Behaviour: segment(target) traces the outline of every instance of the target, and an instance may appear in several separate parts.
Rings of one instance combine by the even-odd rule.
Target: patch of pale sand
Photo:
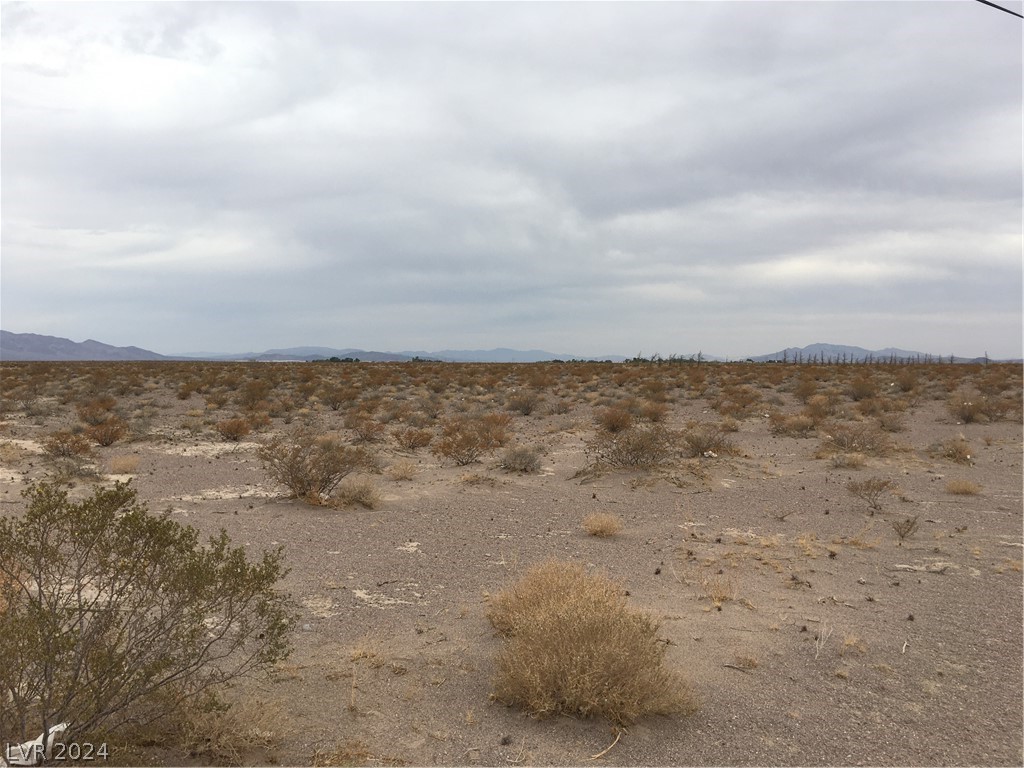
[[[3,444],[12,444],[28,452],[35,454],[41,454],[45,451],[42,446],[38,441],[25,439],[11,438],[7,438],[3,440]]]
[[[258,444],[253,442],[223,443],[225,442],[200,440],[186,445],[167,445],[162,447],[161,451],[168,454],[190,457],[199,457],[218,458],[226,455],[248,451],[257,448]]]
[[[122,473],[118,474],[107,474],[106,477],[109,480],[113,482],[120,482],[125,483],[129,481],[137,475],[134,473]]]
[[[16,484],[21,482],[22,476],[20,472],[6,468],[0,467],[0,483],[7,484]]]
[[[335,610],[336,604],[332,598],[325,596],[312,596],[301,599],[301,602],[313,615],[319,618],[329,618],[333,616],[338,615],[339,611]]]
[[[355,589],[353,594],[369,606],[384,610],[400,605],[415,605],[413,601],[406,600],[381,593],[372,593],[367,590]],[[409,589],[411,595],[422,600],[422,594]],[[404,585],[404,588],[418,587],[419,585],[411,582]]]
[[[424,554],[419,550],[420,542],[410,541],[395,548],[397,551],[413,553],[417,553]]]
[[[247,485],[245,486],[227,486],[203,490],[196,494],[184,495],[176,498],[181,501],[191,502],[247,498],[272,498],[278,495],[276,490],[259,485]]]

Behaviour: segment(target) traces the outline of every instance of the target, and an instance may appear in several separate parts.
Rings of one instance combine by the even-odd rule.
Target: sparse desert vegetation
[[[411,363],[0,363],[0,520],[22,551],[33,503],[65,510],[116,498],[200,543],[226,535],[223,554],[246,574],[265,552],[286,614],[291,655],[264,654],[269,680],[240,679],[213,698],[175,686],[106,720],[86,717],[83,693],[44,705],[18,632],[0,638],[0,701],[19,701],[17,715],[0,705],[0,724],[18,739],[36,737],[46,721],[95,720],[90,738],[106,738],[117,764],[479,765],[650,764],[848,763],[1018,765],[1022,760],[1021,375],[1020,366],[929,364],[712,364],[691,362],[457,364]],[[85,557],[95,572],[150,574],[119,596],[173,594],[157,577],[180,578],[157,552],[140,557],[112,532]],[[36,567],[0,548],[0,624],[25,621],[21,603],[38,593]],[[117,663],[118,625],[90,624],[89,661]],[[195,641],[220,627],[208,602],[163,636],[165,644],[190,627]],[[79,567],[83,597],[104,586]],[[197,571],[179,583],[202,595]],[[965,716],[989,724],[976,732],[962,729]],[[232,628],[256,630],[273,612]],[[891,739],[891,722],[904,723],[906,738]],[[170,705],[192,692],[188,711]],[[62,596],[70,574],[48,593]],[[723,738],[741,723],[744,738]],[[78,690],[99,690],[91,677]]]

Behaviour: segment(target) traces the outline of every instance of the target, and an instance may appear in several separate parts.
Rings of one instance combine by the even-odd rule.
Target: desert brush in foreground
[[[285,571],[282,551],[267,552],[251,563],[243,547],[232,548],[225,532],[201,547],[198,532],[160,515],[151,515],[128,483],[96,489],[91,497],[76,503],[54,482],[40,482],[23,492],[29,506],[22,517],[0,517],[0,705],[0,735],[19,742],[68,721],[64,737],[71,740],[92,734],[104,735],[128,724],[137,724],[185,710],[204,694],[217,692],[242,676],[268,671],[289,654],[292,619],[289,598],[276,588]]]
[[[623,726],[649,714],[690,713],[696,709],[695,696],[680,675],[664,666],[665,644],[657,639],[658,623],[646,613],[627,607],[624,589],[602,576],[587,573],[579,564],[552,560],[533,567],[522,579],[491,599],[487,617],[505,640],[498,657],[493,697],[510,705],[518,705],[537,718],[561,713],[579,717],[601,716]]]

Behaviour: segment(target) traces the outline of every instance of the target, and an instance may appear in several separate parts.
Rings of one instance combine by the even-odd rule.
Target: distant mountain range
[[[83,342],[74,342],[65,338],[27,333],[14,333],[0,330],[0,361],[95,361],[166,360],[171,358],[134,346],[122,347],[113,346],[89,339]]]
[[[222,361],[295,361],[345,359],[376,362],[386,361],[399,362],[420,359],[450,362],[494,362],[517,363],[583,359],[621,362],[631,358],[619,355],[585,358],[575,355],[559,355],[542,350],[519,350],[504,348],[477,350],[404,351],[399,353],[370,351],[352,348],[339,349],[327,347],[311,346],[271,349],[261,352],[226,354],[209,353],[169,356],[132,346],[118,347],[91,340],[75,342],[65,338],[27,333],[15,333],[0,330],[0,361],[120,361],[199,360]],[[948,361],[951,357],[892,348],[869,350],[861,347],[818,343],[799,348],[792,347],[769,354],[743,358],[755,362],[779,361],[798,362],[850,362],[871,359],[880,362],[891,360]],[[952,361],[960,363],[981,362],[985,359],[954,357]],[[701,354],[700,360],[721,362],[724,358]],[[670,359],[696,359],[698,355],[675,355]]]

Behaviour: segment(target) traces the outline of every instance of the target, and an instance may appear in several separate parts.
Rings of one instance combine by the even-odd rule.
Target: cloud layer
[[[967,354],[1021,355],[1021,23],[979,3],[743,3],[459,4],[253,3],[7,4],[3,5],[2,327],[167,351],[260,349],[305,344],[397,350],[507,346],[577,354],[709,352],[736,357],[819,341]]]

